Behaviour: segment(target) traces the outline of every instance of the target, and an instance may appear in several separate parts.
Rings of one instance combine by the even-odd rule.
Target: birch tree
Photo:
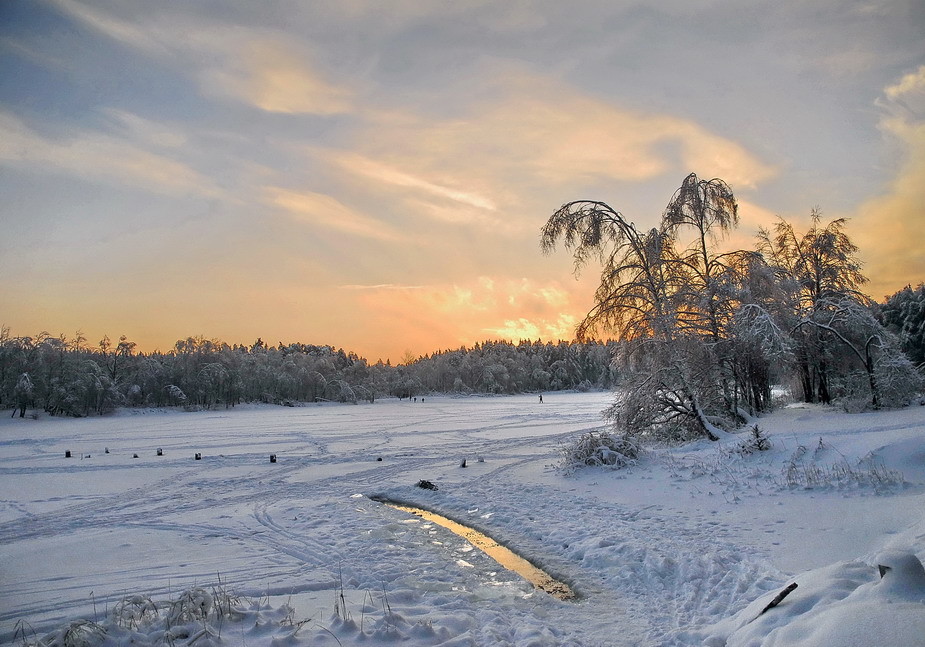
[[[904,404],[921,383],[911,364],[900,352],[898,340],[877,321],[871,308],[873,301],[860,289],[866,281],[856,247],[846,234],[846,219],[834,219],[823,226],[820,211],[815,208],[811,214],[811,225],[805,233],[799,234],[790,223],[781,218],[771,231],[763,230],[759,233],[759,249],[775,272],[785,298],[781,326],[789,328],[794,350],[794,363],[804,401],[829,403],[840,398],[852,409],[859,410],[866,407],[895,406]],[[860,396],[861,383],[865,392]]]
[[[831,349],[827,338],[817,326],[806,324],[826,319],[835,304],[848,300],[869,303],[869,299],[859,289],[867,280],[862,273],[856,247],[845,232],[846,219],[836,219],[823,226],[820,211],[814,208],[811,213],[811,227],[802,235],[787,221],[780,219],[770,231],[763,229],[759,231],[758,248],[774,271],[786,302],[787,321],[782,323],[791,330],[795,347],[796,365],[804,401],[828,403],[832,401],[832,390],[830,380]]]
[[[549,254],[560,241],[573,255],[576,273],[592,261],[601,263],[600,283],[594,295],[594,305],[576,329],[579,340],[599,332],[616,333],[623,342],[623,367],[627,372],[624,387],[608,413],[630,433],[652,433],[677,439],[695,434],[717,440],[736,413],[714,351],[723,340],[726,321],[731,320],[730,305],[720,305],[721,283],[731,266],[713,249],[712,241],[737,223],[737,206],[730,187],[720,180],[701,181],[691,173],[671,199],[658,227],[641,233],[632,222],[604,202],[583,200],[567,203],[554,213],[542,229],[541,248]],[[679,232],[693,230],[694,242],[679,251],[677,243]]]

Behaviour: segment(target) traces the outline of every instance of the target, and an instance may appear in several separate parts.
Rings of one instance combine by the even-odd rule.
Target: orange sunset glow
[[[143,351],[170,349],[176,340],[199,335],[235,343],[294,341],[343,347],[375,361],[422,354],[488,339],[568,339],[591,305],[597,277],[592,269],[575,278],[568,253],[541,254],[539,229],[561,203],[582,198],[606,201],[642,228],[654,226],[679,182],[691,172],[728,181],[740,202],[741,223],[729,244],[752,246],[756,231],[780,216],[802,224],[815,206],[828,218],[847,217],[875,300],[925,280],[925,79],[924,10],[915,3],[824,2],[825,11],[788,1],[710,11],[685,2],[503,2],[173,3],[97,0],[13,1],[0,4],[0,158],[3,300],[0,322],[18,335],[83,332],[90,341],[126,334]]]

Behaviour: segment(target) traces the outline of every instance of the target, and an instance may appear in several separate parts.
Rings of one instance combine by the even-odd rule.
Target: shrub
[[[742,454],[751,454],[758,451],[765,451],[771,449],[771,441],[757,425],[753,425],[749,431],[749,435],[739,443],[737,451]]]
[[[112,616],[116,624],[126,628],[135,629],[155,621],[159,616],[156,604],[149,597],[141,595],[132,595],[124,598],[114,605]]]
[[[624,435],[618,435],[605,431],[596,432],[592,431],[582,434],[571,443],[563,447],[561,467],[569,474],[580,468],[591,466],[603,466],[619,469],[636,463],[641,451],[639,445],[633,440]]]
[[[53,647],[97,647],[106,640],[107,634],[106,629],[97,623],[84,620],[78,620],[72,622],[67,626],[50,637],[46,637],[42,642]]]
[[[208,591],[199,587],[194,587],[182,593],[177,600],[171,603],[167,616],[168,626],[172,626],[197,621],[205,621],[213,607],[213,597]]]

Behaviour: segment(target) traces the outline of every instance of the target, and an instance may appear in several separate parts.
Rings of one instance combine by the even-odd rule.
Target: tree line
[[[602,266],[594,305],[577,329],[579,341],[607,333],[619,337],[618,360],[622,385],[608,414],[624,433],[678,440],[701,436],[716,439],[772,406],[772,386],[782,384],[807,402],[840,402],[849,410],[906,405],[921,386],[921,375],[906,353],[922,341],[923,290],[907,288],[878,308],[861,289],[866,280],[843,218],[824,222],[820,211],[812,210],[809,228],[801,232],[784,218],[758,233],[754,250],[722,251],[718,242],[738,224],[738,206],[731,188],[720,179],[702,180],[691,173],[671,198],[656,227],[643,231],[605,202],[582,200],[566,203],[550,217],[541,231],[541,247],[549,254],[561,243],[573,254],[576,273],[591,263]]]
[[[484,393],[505,394],[573,389],[612,389],[616,379],[612,362],[614,342],[527,342],[487,341],[473,346],[437,352],[399,365],[379,361],[374,364],[352,352],[330,346],[299,343],[268,345],[260,339],[250,345],[233,345],[200,337],[179,340],[169,352],[136,353],[136,344],[123,336],[115,343],[107,337],[91,346],[82,334],[52,336],[44,332],[32,337],[13,337],[7,327],[0,330],[0,405],[24,417],[27,408],[41,409],[52,415],[83,416],[106,413],[118,407],[183,407],[195,409],[233,406],[243,402],[286,404],[323,401],[349,402],[370,401],[384,396],[407,397],[436,392],[461,394]]]

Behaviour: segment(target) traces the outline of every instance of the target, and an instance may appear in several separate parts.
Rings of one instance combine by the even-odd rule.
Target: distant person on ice
[[[543,403],[543,396],[541,393],[539,396],[539,403]]]

